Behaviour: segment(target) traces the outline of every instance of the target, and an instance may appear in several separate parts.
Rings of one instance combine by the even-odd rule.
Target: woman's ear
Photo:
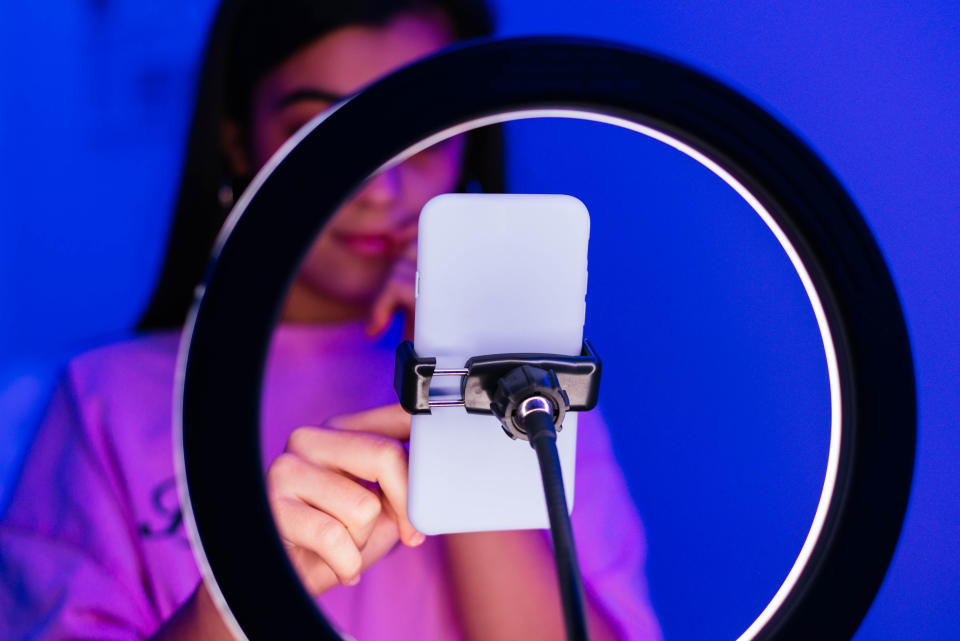
[[[235,121],[226,119],[221,122],[220,133],[220,145],[229,165],[229,169],[234,176],[244,177],[251,175],[252,169],[248,150],[244,142],[244,137],[240,127]]]

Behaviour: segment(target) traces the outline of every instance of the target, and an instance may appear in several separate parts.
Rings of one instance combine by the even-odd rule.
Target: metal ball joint
[[[566,412],[570,407],[569,397],[561,387],[554,371],[528,365],[524,365],[512,370],[499,380],[490,408],[500,421],[505,433],[513,439],[529,440],[524,424],[527,417],[534,412],[547,412],[551,414],[556,431],[560,432]]]
[[[554,412],[553,406],[548,399],[541,396],[532,396],[520,403],[515,413],[515,417],[518,422],[522,424],[529,415],[538,412],[546,413],[552,416]]]

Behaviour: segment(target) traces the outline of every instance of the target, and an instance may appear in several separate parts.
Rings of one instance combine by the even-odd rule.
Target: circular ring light
[[[455,48],[396,72],[310,123],[263,168],[234,209],[215,247],[215,258],[183,335],[178,370],[178,476],[186,520],[205,579],[234,632],[251,640],[339,638],[301,586],[276,533],[265,494],[259,439],[261,381],[268,345],[286,289],[303,256],[332,213],[374,173],[448,137],[480,126],[522,118],[565,117],[610,123],[651,136],[696,159],[735,189],[767,223],[795,266],[814,309],[825,348],[831,392],[831,435],[826,479],[810,531],[794,565],[773,599],[738,641],[842,640],[852,637],[879,588],[897,541],[909,494],[915,449],[916,401],[910,345],[897,294],[882,256],[856,207],[832,173],[800,139],[743,96],[692,68],[634,48],[593,40],[543,37],[483,42]]]

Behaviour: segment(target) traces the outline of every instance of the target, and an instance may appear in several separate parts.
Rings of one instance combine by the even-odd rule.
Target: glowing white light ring
[[[807,564],[822,531],[834,491],[838,472],[841,434],[841,413],[839,371],[834,342],[819,295],[805,266],[784,232],[760,201],[741,183],[725,169],[691,146],[656,129],[622,118],[584,110],[557,108],[545,108],[510,111],[475,119],[441,131],[410,147],[383,165],[378,171],[383,171],[444,140],[480,127],[516,120],[543,118],[560,118],[592,121],[624,128],[639,133],[668,145],[700,163],[737,192],[763,220],[783,248],[799,277],[814,311],[824,347],[827,363],[831,405],[830,443],[825,479],[812,524],[796,560],[774,596],[757,618],[736,641],[751,641],[776,613],[792,590]],[[246,639],[216,582],[202,546],[192,511],[186,480],[182,446],[183,386],[187,357],[196,319],[197,306],[193,305],[181,336],[176,374],[176,393],[174,401],[174,445],[176,449],[175,466],[185,525],[193,552],[214,602],[234,635],[240,639]],[[256,175],[235,205],[216,239],[214,255],[218,254],[252,198],[276,168],[296,146],[335,111],[348,101],[344,101],[319,114],[305,125],[281,146]]]

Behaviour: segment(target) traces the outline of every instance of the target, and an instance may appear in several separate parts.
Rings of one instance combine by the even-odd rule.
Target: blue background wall
[[[535,121],[510,125],[510,174],[515,191],[562,191],[582,197],[593,214],[588,331],[608,359],[604,403],[620,456],[648,529],[652,594],[668,639],[734,638],[750,623],[783,579],[803,539],[815,506],[825,459],[828,411],[824,360],[812,316],[796,277],[767,230],[732,192],[690,160],[638,136],[598,125],[563,121]],[[960,137],[960,14],[952,2],[873,3],[731,2],[642,3],[498,2],[503,34],[540,33],[595,35],[638,44],[690,62],[741,89],[799,132],[836,172],[865,212],[899,287],[914,345],[920,406],[920,431],[915,488],[903,537],[888,578],[856,639],[942,639],[960,636],[960,508],[958,502],[960,343],[957,332],[960,303],[960,157],[955,146]],[[86,347],[125,334],[145,299],[162,250],[201,41],[211,12],[211,3],[166,3],[162,10],[140,2],[0,4],[0,435],[0,505],[55,373],[66,357]]]

